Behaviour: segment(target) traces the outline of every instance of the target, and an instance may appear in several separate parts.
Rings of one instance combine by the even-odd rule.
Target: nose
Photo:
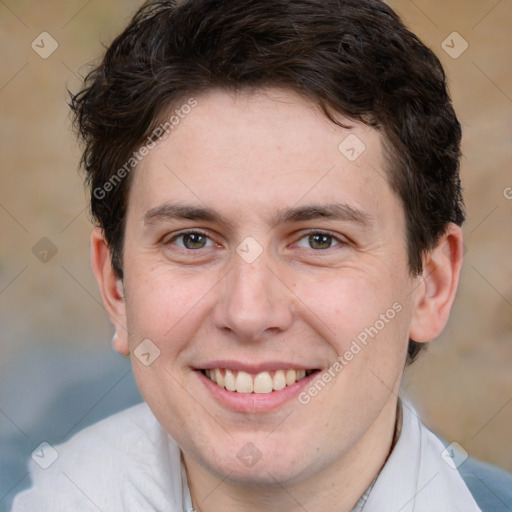
[[[237,338],[246,341],[255,341],[288,329],[292,322],[292,302],[290,298],[290,292],[277,272],[273,271],[269,268],[267,259],[262,255],[254,262],[248,263],[236,255],[232,268],[223,281],[223,285],[219,299],[215,307],[214,316],[214,324],[218,329],[236,334]]]

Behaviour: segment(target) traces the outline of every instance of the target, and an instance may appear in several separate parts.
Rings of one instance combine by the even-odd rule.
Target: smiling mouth
[[[227,369],[216,368],[214,369],[204,369],[200,372],[220,387],[233,392],[248,394],[266,394],[281,390],[288,386],[292,386],[297,382],[320,370],[297,370],[293,369],[270,371],[263,371],[256,374],[251,374],[244,371],[239,371]]]

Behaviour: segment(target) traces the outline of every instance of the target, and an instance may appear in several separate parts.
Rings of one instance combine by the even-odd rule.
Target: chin
[[[196,458],[204,468],[221,479],[227,479],[231,482],[247,485],[270,487],[278,485],[290,485],[299,483],[319,469],[321,462],[308,461],[309,454],[304,449],[304,443],[289,441],[285,447],[281,441],[278,448],[275,443],[260,441],[254,444],[246,439],[238,441],[235,436],[231,443],[224,446],[220,443],[211,442],[211,446],[217,446],[215,450],[196,449]]]

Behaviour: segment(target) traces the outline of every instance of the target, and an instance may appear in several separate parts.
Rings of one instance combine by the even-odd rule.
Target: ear
[[[113,268],[111,262],[111,253],[108,245],[104,237],[103,229],[95,228],[91,236],[91,256],[92,268],[100,289],[103,303],[108,313],[116,332],[113,339],[113,345],[115,350],[123,355],[129,355],[129,351],[128,336],[126,324],[126,305],[122,280],[118,277]]]
[[[451,222],[445,232],[434,249],[425,256],[423,264],[423,271],[419,278],[419,285],[414,292],[414,310],[409,335],[412,340],[419,342],[428,342],[439,336],[447,323],[450,311],[456,294],[463,258],[463,237],[461,228]]]

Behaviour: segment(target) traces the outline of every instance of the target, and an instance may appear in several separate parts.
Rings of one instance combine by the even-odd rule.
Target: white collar
[[[415,410],[406,402],[402,401],[402,428],[400,436],[394,448],[376,481],[361,512],[425,512],[434,510],[438,512],[481,512],[457,470],[448,465],[441,455],[445,448],[441,441],[421,423]]]

